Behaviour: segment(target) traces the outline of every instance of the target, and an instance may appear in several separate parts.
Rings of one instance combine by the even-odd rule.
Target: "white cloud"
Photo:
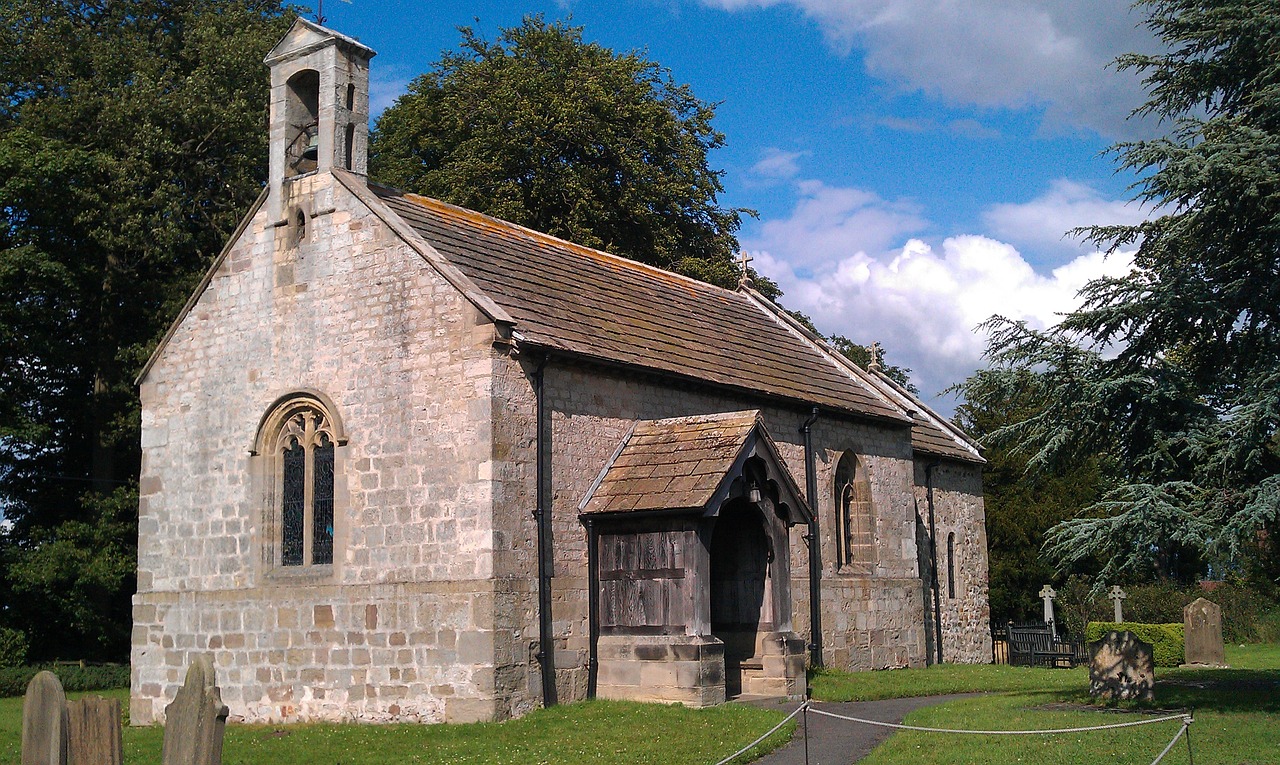
[[[768,147],[763,151],[764,156],[750,168],[751,174],[757,178],[766,181],[786,180],[796,177],[800,172],[799,159],[807,154],[806,152],[790,152],[774,147]]]
[[[372,69],[370,77],[370,116],[372,120],[376,120],[384,110],[393,104],[398,98],[406,93],[409,85],[413,78],[396,71],[403,68],[392,65],[384,67]]]
[[[1078,236],[1068,236],[1067,232],[1075,228],[1091,225],[1135,225],[1150,215],[1150,211],[1136,202],[1107,199],[1091,187],[1065,179],[1059,179],[1052,182],[1048,191],[1027,203],[1017,204],[1005,203],[992,205],[983,214],[983,221],[990,234],[1020,246],[1046,253],[1082,254],[1093,250]]]
[[[868,191],[852,188],[830,186],[820,181],[804,180],[795,183],[799,200],[788,219],[763,220],[752,245],[784,256],[789,264],[802,270],[821,267],[825,264],[836,263],[858,251],[881,251],[902,241],[904,235],[918,231],[927,225],[917,206],[909,202],[889,202]]]
[[[1142,17],[1131,10],[1129,0],[818,0],[702,0],[729,11],[789,4],[816,22],[830,43],[841,52],[862,49],[869,72],[909,89],[917,89],[955,103],[994,107],[1045,106],[1048,127],[1087,127],[1109,136],[1132,134],[1135,126],[1125,124],[1125,117],[1143,98],[1138,75],[1107,68],[1114,57],[1127,51],[1155,51],[1154,37],[1140,24]]]
[[[915,381],[927,398],[979,369],[987,338],[977,327],[994,314],[1022,320],[1037,328],[1051,327],[1078,305],[1077,292],[1089,279],[1128,272],[1131,254],[1118,254],[1108,258],[1097,252],[1082,254],[1049,273],[1038,273],[1013,245],[983,235],[953,234],[934,244],[905,235],[926,225],[909,205],[885,201],[868,192],[807,182],[800,185],[801,198],[789,218],[764,222],[755,236],[744,237],[743,245],[755,259],[755,267],[781,285],[787,307],[809,314],[823,332],[843,334],[864,345],[878,340],[886,347],[890,362],[912,368]]]

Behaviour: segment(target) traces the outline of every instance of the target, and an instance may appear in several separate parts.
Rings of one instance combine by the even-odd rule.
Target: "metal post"
[[[807,698],[803,703],[802,712],[804,735],[804,759],[805,765],[809,765],[809,740],[808,717],[808,703]]]

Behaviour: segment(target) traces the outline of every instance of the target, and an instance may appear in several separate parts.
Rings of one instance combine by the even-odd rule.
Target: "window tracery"
[[[262,470],[268,507],[265,527],[268,531],[264,549],[266,563],[271,567],[300,568],[333,564],[335,545],[335,487],[337,447],[346,444],[340,424],[331,413],[332,407],[312,394],[295,394],[279,400],[262,420],[253,453],[265,458]]]

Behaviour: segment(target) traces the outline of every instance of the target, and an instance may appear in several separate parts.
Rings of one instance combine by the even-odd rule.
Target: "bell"
[[[318,132],[311,132],[307,138],[307,142],[301,153],[300,158],[305,161],[318,162],[319,139]]]

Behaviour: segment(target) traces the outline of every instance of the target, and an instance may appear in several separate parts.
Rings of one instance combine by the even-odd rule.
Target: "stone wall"
[[[492,326],[443,279],[327,173],[318,173],[286,184],[284,225],[259,210],[222,260],[142,383],[143,416],[138,585],[133,650],[132,721],[143,724],[160,719],[192,652],[218,650],[218,668],[233,715],[251,721],[344,717],[334,699],[345,697],[353,714],[380,719],[488,719],[529,709],[526,651],[493,630],[495,616],[515,612],[530,586],[523,580],[494,582],[490,392],[497,358]],[[261,419],[281,396],[301,390],[316,390],[330,401],[349,438],[335,458],[335,551],[332,566],[279,567],[269,533],[274,476],[269,455],[250,454]],[[408,585],[420,586],[403,605],[391,606]],[[368,607],[378,607],[377,628],[364,618]],[[501,704],[492,699],[497,684],[509,686]]]
[[[920,665],[924,662],[924,609],[917,569],[911,453],[908,428],[866,421],[823,418],[813,428],[817,465],[825,608],[823,629],[828,663],[851,668]],[[789,411],[774,404],[636,374],[628,375],[553,358],[544,369],[553,433],[552,481],[554,496],[553,658],[561,702],[586,697],[589,632],[587,591],[586,532],[578,518],[578,505],[635,421],[756,408],[762,409],[767,427],[803,493],[805,484],[803,441],[799,429],[809,413],[801,407]],[[503,477],[495,498],[495,516],[513,524],[495,560],[509,561],[513,570],[536,571],[535,528],[530,517],[535,492],[533,423],[536,410],[531,382],[538,360],[526,359],[499,370],[495,386],[495,474]],[[871,577],[852,577],[834,569],[835,550],[833,473],[840,454],[849,448],[862,455],[872,482],[878,557]],[[791,629],[808,637],[808,559],[803,526],[791,530],[793,619]],[[523,634],[537,636],[536,608],[529,610]]]
[[[990,663],[992,659],[988,589],[988,554],[982,486],[981,466],[943,460],[932,472],[933,495],[937,541],[937,555],[943,658],[947,663]],[[922,517],[927,525],[928,496],[924,463],[918,463],[915,470],[916,496]],[[953,560],[948,563],[948,538],[954,534]],[[930,589],[926,605],[932,625],[932,593]]]

